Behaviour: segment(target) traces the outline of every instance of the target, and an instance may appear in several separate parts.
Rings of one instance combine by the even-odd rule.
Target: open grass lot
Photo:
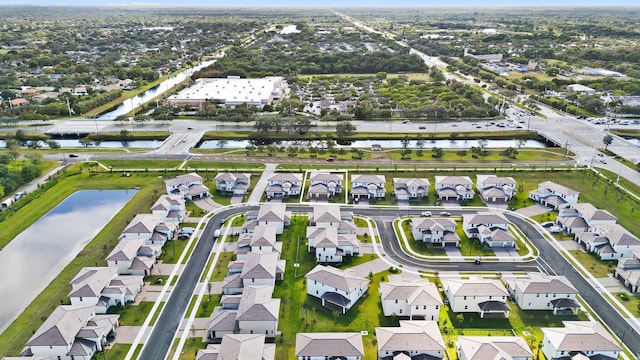
[[[180,360],[189,360],[194,359],[196,354],[198,350],[206,348],[208,344],[203,342],[201,338],[197,338],[188,338],[184,345],[181,353],[179,357]]]
[[[606,261],[600,260],[598,256],[593,253],[586,253],[580,250],[570,250],[569,252],[596,278],[602,278],[606,277],[615,270],[616,265],[618,261],[612,260],[608,260]]]
[[[109,313],[114,314],[121,314],[119,319],[120,325],[133,326],[141,326],[150,312],[155,302],[142,301],[137,305],[130,305],[123,307],[113,307],[109,309]],[[156,314],[160,311],[161,307],[160,306]],[[153,325],[154,321],[150,324]]]
[[[211,314],[216,306],[220,306],[221,294],[205,294],[203,297],[195,317],[204,318],[208,318]],[[191,312],[192,312],[196,302],[198,296],[193,296],[190,302],[186,312],[186,316],[190,316]]]
[[[100,160],[100,163],[108,167],[112,168],[112,171],[116,172],[121,171],[142,170],[149,169],[176,169],[183,162],[179,160],[166,160],[159,154],[157,160],[118,160],[108,159]]]
[[[626,308],[633,314],[637,317],[640,313],[640,296],[636,295],[631,295],[625,292],[619,292],[617,293],[613,293],[618,299],[622,305]]]
[[[176,264],[178,260],[188,244],[188,240],[184,239],[177,240],[172,240],[166,243],[165,247],[163,248],[163,252],[161,256],[163,263],[168,264]],[[194,243],[198,240],[196,239]]]
[[[75,165],[67,171],[68,176],[39,196],[38,201],[33,201],[18,211],[18,216],[13,217],[10,221],[0,224],[0,241],[3,246],[65,198],[75,191],[85,189],[126,189],[137,187],[141,189],[134,197],[102,230],[60,274],[57,278],[46,287],[11,325],[0,336],[0,354],[7,356],[19,353],[32,334],[41,324],[61,301],[68,301],[67,296],[71,288],[68,283],[83,266],[106,266],[105,258],[117,243],[117,237],[135,214],[148,212],[158,194],[164,187],[161,181],[155,175],[134,174],[130,177],[124,177],[114,174],[103,173],[96,176],[89,176],[88,171],[80,172],[80,166]]]
[[[103,359],[110,360],[119,360],[124,359],[127,353],[131,347],[131,344],[115,344],[103,353]],[[101,358],[98,354],[95,358]]]
[[[227,267],[232,258],[234,254],[233,252],[222,252],[219,257],[212,274],[209,280],[212,282],[224,281],[223,280],[228,271]],[[206,268],[203,277],[206,276],[207,269]],[[213,255],[210,260],[212,262]],[[210,266],[210,263],[207,265]]]

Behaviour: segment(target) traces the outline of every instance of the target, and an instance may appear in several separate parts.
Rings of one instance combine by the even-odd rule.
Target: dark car
[[[69,154],[69,157],[72,158],[76,158],[79,156],[76,154]]]

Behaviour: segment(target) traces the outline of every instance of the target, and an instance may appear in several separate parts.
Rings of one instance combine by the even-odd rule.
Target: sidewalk
[[[256,204],[260,202],[262,195],[265,191],[267,187],[268,183],[268,179],[272,176],[278,164],[268,163],[266,167],[251,194],[247,202],[247,203],[252,204]]]

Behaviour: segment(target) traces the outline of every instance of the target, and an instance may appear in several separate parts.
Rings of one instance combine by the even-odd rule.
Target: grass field
[[[22,313],[0,336],[0,354],[7,356],[19,353],[32,334],[48,316],[61,301],[68,301],[67,296],[71,288],[69,282],[83,266],[101,266],[106,265],[105,259],[108,254],[116,245],[118,236],[135,214],[148,212],[158,193],[165,186],[154,176],[134,175],[130,177],[123,177],[112,174],[101,174],[97,176],[90,176],[86,171],[79,173],[80,166],[76,166],[68,171],[71,175],[64,179],[40,196],[38,200],[30,203],[20,210],[11,221],[0,224],[0,235],[3,246],[7,243],[17,234],[25,229],[65,198],[77,190],[88,189],[129,189],[137,186],[141,189],[134,197],[102,230],[81,252],[79,256],[74,259],[61,271],[60,275],[47,286]]]

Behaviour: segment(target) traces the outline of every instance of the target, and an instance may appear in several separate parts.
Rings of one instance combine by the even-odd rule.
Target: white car
[[[421,213],[421,216],[425,217],[429,217],[432,216],[432,212],[430,211],[425,211]]]

